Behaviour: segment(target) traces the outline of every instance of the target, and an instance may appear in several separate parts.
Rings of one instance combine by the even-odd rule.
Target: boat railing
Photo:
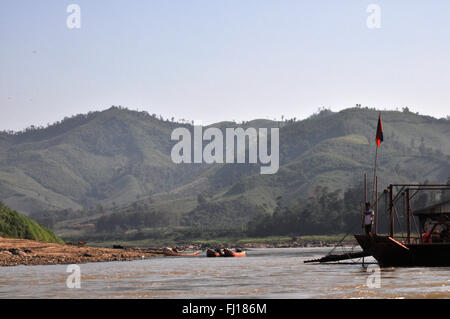
[[[408,242],[408,237],[406,236],[395,236],[392,238],[402,243],[403,244],[407,244]],[[411,235],[410,240],[410,244],[418,244],[423,243],[423,242],[422,238],[418,237],[412,237]]]

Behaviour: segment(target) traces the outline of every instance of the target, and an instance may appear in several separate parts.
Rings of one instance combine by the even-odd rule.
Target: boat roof
[[[414,212],[414,215],[432,215],[449,214],[450,216],[450,199],[440,203],[429,206],[421,209]]]

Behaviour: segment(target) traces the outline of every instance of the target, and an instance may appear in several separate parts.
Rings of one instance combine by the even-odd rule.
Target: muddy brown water
[[[303,264],[304,260],[320,257],[326,254],[331,248],[268,248],[249,250],[246,258],[206,258],[204,253],[197,257],[153,257],[148,259],[135,261],[80,264],[81,278],[81,288],[67,288],[66,281],[70,273],[66,273],[67,265],[28,266],[0,267],[0,298],[450,298],[450,268],[393,268],[381,269],[378,273],[372,264],[369,269],[358,264]],[[375,278],[379,273],[379,289]],[[366,257],[365,261],[375,261]]]

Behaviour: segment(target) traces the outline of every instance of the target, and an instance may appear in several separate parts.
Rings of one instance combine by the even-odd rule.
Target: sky
[[[394,1],[330,0],[303,1],[299,0],[138,0],[129,1],[97,0],[35,0],[1,0],[0,5],[0,130],[20,130],[31,125],[46,125],[71,115],[109,108],[112,104],[159,114],[165,118],[188,119],[208,124],[225,120],[249,120],[257,118],[305,118],[323,106],[336,111],[359,104],[382,109],[394,109],[408,106],[412,111],[441,118],[449,115],[450,89],[450,1],[398,0]],[[71,4],[80,5],[81,28],[68,28],[67,19],[71,15],[66,8]],[[376,4],[380,10],[379,28],[368,28],[367,19],[374,13],[367,11],[369,4]]]

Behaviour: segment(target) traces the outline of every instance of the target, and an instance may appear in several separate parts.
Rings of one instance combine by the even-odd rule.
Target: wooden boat
[[[450,192],[450,185],[446,184],[391,184],[383,192],[385,199],[389,199],[385,210],[389,213],[389,235],[378,235],[378,221],[379,217],[378,204],[378,178],[376,174],[377,151],[375,155],[374,178],[374,194],[375,210],[366,215],[361,204],[361,221],[365,234],[354,234],[363,251],[359,256],[373,256],[381,267],[413,267],[417,266],[424,267],[450,267],[450,200],[440,197],[445,201],[413,211],[412,198],[420,191]],[[402,206],[406,220],[406,238],[403,233],[399,236],[395,232],[394,222],[396,218],[401,230],[399,211],[396,206],[399,201]],[[356,254],[346,254],[338,256],[326,256],[321,259],[314,260],[311,262],[320,262],[324,260],[340,260],[351,259]],[[383,140],[383,135],[381,121],[381,116],[379,116],[376,136],[377,150]],[[368,199],[367,178],[364,174],[364,187],[366,210],[371,208]],[[414,225],[417,236],[412,235],[412,225]],[[371,224],[366,222],[367,216],[371,217]],[[418,224],[415,217],[419,219]]]
[[[164,255],[167,256],[196,256],[200,254],[200,251],[193,252],[175,251],[171,248],[164,248],[163,251]]]
[[[224,257],[244,257],[246,256],[246,252],[242,251],[233,251],[229,249],[225,248],[224,251]]]
[[[383,193],[390,197],[387,209],[389,213],[389,235],[378,235],[377,230],[377,213],[375,217],[375,232],[367,234],[355,234],[354,236],[361,247],[363,251],[346,253],[339,255],[328,255],[322,258],[304,261],[308,262],[323,262],[338,261],[369,256],[373,256],[381,267],[450,267],[450,199],[412,212],[411,197],[421,190],[450,190],[450,185],[428,184],[424,185],[416,184],[391,184]],[[396,236],[394,229],[394,217],[398,215],[394,202],[399,198],[405,200],[406,228],[406,235]],[[415,225],[417,236],[412,236],[412,225]],[[394,193],[394,187],[402,187],[396,196]],[[417,224],[415,217],[419,219]]]
[[[212,249],[208,249],[206,253],[206,256],[209,257],[221,257],[221,254],[219,252]]]
[[[431,190],[441,190],[450,189],[450,185],[432,185],[398,184],[396,185],[390,185],[386,192],[389,196],[390,228],[388,236],[384,236],[378,235],[376,231],[371,235],[354,235],[359,244],[365,253],[374,257],[381,267],[411,267],[415,266],[428,267],[450,267],[450,200],[445,201],[419,210],[413,213],[410,201],[412,191],[416,192],[424,188]],[[406,207],[406,237],[396,237],[394,231],[394,214],[397,214],[395,207],[394,186],[401,186],[407,204]],[[418,237],[411,236],[412,228],[411,224],[416,224],[413,216],[419,217],[419,224],[421,229],[417,229]],[[427,228],[427,225],[434,225],[431,230]]]

